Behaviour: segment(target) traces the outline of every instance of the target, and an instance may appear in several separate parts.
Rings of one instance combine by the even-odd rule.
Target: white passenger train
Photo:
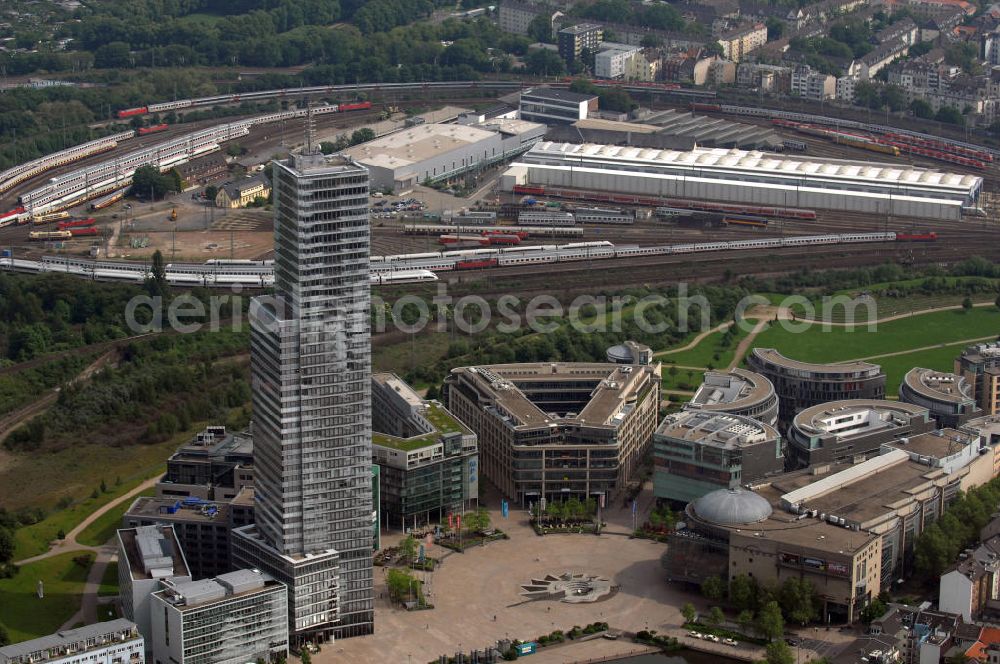
[[[370,283],[380,285],[414,283],[438,280],[436,272],[457,270],[635,257],[806,246],[892,242],[897,240],[897,234],[893,232],[764,238],[758,239],[644,247],[631,245],[617,246],[607,241],[601,241],[529,247],[491,248],[385,256],[371,256],[370,261]],[[204,264],[169,264],[164,267],[168,284],[222,287],[238,285],[250,288],[268,288],[274,285],[273,261],[249,261],[217,259]],[[45,256],[41,261],[0,258],[0,269],[40,273],[61,272],[91,279],[140,282],[149,277],[149,268],[146,264],[111,261],[98,261],[78,258]]]

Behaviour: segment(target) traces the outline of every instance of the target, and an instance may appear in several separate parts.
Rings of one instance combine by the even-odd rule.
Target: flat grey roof
[[[727,449],[736,449],[779,439],[780,435],[774,427],[748,417],[726,413],[707,412],[696,410],[689,410],[667,416],[655,432],[659,436]]]
[[[613,419],[625,406],[626,399],[634,393],[641,376],[652,373],[654,366],[624,365],[605,363],[566,363],[556,362],[495,365],[456,368],[451,371],[464,376],[493,398],[498,408],[512,417],[514,426],[553,426],[562,422],[573,422],[590,426],[617,426]],[[561,382],[567,385],[586,383],[594,385],[587,405],[573,418],[552,417],[537,406],[516,384],[547,383]]]
[[[930,400],[959,404],[973,401],[971,385],[963,377],[952,373],[917,367],[906,373],[904,377],[904,383],[908,388]]]
[[[758,373],[739,368],[735,368],[726,372],[706,372],[702,383],[688,405],[703,410],[727,410],[738,407],[753,405],[775,395],[774,387],[766,377]]]
[[[876,364],[860,361],[831,364],[804,362],[788,358],[775,349],[771,348],[755,348],[751,351],[753,355],[769,363],[785,368],[819,374],[842,374],[850,372],[862,372],[874,376],[881,373],[881,367]]]
[[[548,88],[533,88],[522,92],[522,98],[528,96],[537,98],[576,103],[587,101],[597,98],[597,95],[576,93],[567,90]]]
[[[135,528],[118,529],[118,536],[124,549],[124,553],[132,578],[138,580],[146,580],[168,576],[191,576],[181,546],[171,525],[152,525]]]

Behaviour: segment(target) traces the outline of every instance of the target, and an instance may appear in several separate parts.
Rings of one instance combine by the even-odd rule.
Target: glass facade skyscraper
[[[275,295],[255,298],[251,307],[251,363],[254,415],[256,525],[235,531],[233,554],[236,566],[261,567],[289,586],[290,626],[295,637],[312,639],[367,634],[373,632],[371,395],[368,171],[341,155],[296,154],[284,161],[273,161],[275,259]]]

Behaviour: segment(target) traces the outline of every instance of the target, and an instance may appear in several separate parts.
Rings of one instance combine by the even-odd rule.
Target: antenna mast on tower
[[[305,125],[306,131],[306,154],[313,154],[313,149],[315,133],[315,120],[313,112],[313,107],[311,101],[307,101],[307,112]]]

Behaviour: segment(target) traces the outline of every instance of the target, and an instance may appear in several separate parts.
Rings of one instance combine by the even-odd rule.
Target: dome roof
[[[709,493],[696,500],[693,504],[693,509],[696,516],[711,523],[724,526],[748,525],[762,521],[768,518],[772,512],[771,506],[766,499],[751,491],[741,488],[734,489],[720,489]]]

